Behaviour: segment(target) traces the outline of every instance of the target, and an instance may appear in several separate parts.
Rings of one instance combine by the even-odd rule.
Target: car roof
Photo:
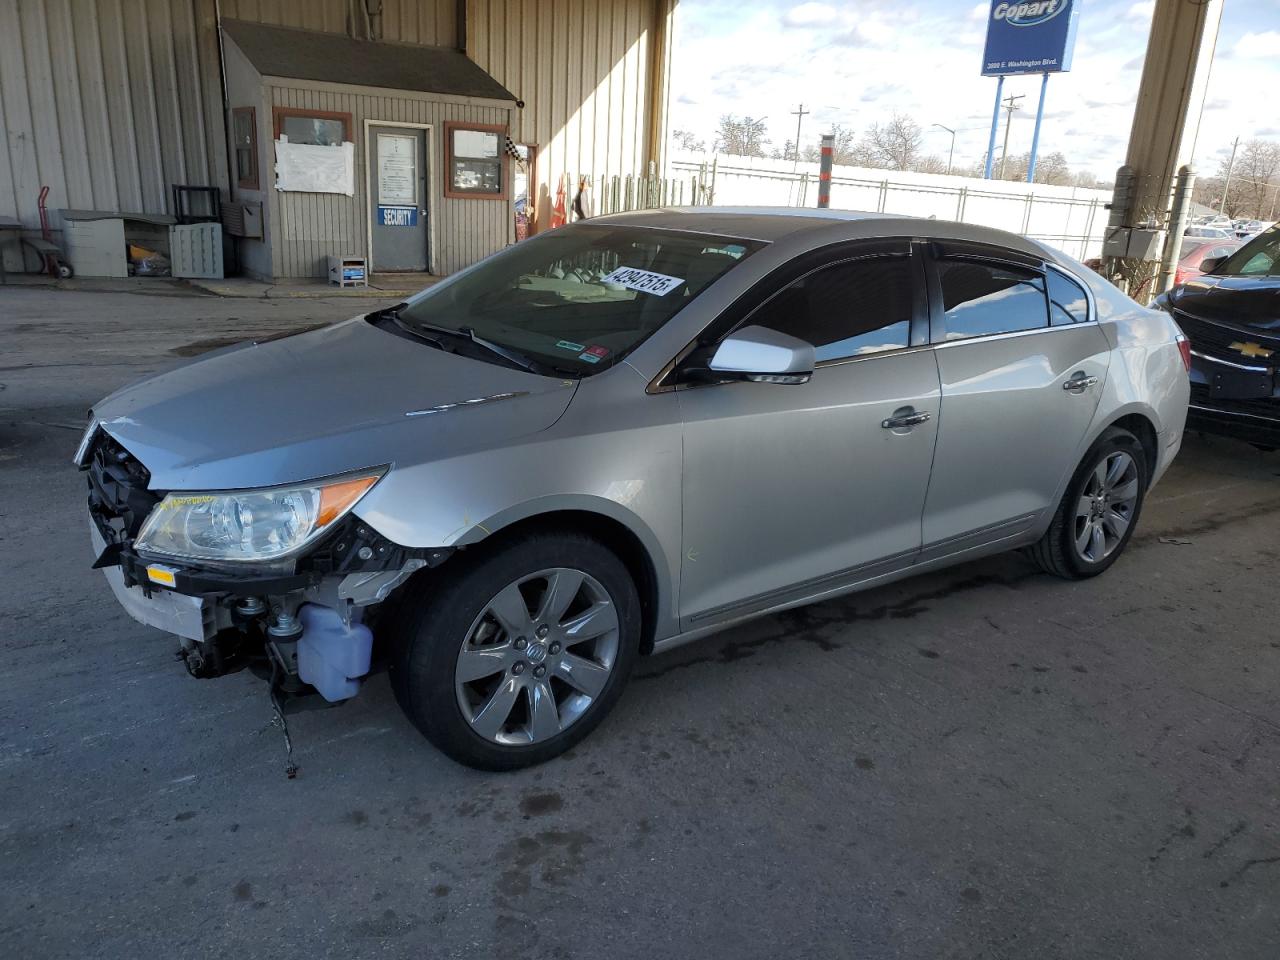
[[[937,239],[967,240],[1007,247],[1036,257],[1057,256],[1055,251],[1019,235],[974,224],[861,211],[788,207],[690,207],[655,208],[592,218],[591,222],[707,233],[720,236],[774,242],[808,231],[821,231],[825,243],[837,239],[862,239],[889,236],[910,236]]]

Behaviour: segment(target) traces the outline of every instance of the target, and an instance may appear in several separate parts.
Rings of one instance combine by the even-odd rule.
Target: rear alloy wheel
[[[1073,532],[1073,540],[1078,556],[1087,563],[1096,564],[1110,556],[1124,541],[1133,520],[1139,492],[1139,472],[1134,458],[1123,449],[1105,455],[1088,475],[1085,488],[1077,503]]]
[[[640,634],[639,600],[627,569],[613,553],[594,540],[575,534],[535,534],[518,539],[474,561],[461,556],[456,569],[442,568],[425,589],[426,597],[400,638],[391,671],[392,686],[405,713],[433,743],[457,761],[479,769],[504,770],[539,763],[558,755],[586,736],[616,702],[637,654]]]
[[[1149,470],[1144,451],[1136,436],[1121,428],[1113,427],[1105,431],[1086,456],[1073,476],[1051,523],[1041,540],[1029,549],[1029,553],[1046,572],[1069,579],[1081,579],[1099,574],[1116,561],[1134,532],[1148,484]]]

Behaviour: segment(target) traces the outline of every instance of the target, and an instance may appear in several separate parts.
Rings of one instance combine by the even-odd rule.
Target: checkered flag
[[[526,162],[525,158],[520,152],[517,146],[508,135],[505,138],[505,151],[511,158],[523,168]]]

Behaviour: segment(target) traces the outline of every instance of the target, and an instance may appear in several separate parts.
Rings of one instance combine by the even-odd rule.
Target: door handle
[[[928,412],[914,412],[885,419],[881,423],[881,427],[885,429],[894,429],[907,428],[927,422],[932,418]]]
[[[1084,376],[1082,375],[1071,378],[1063,383],[1063,389],[1069,392],[1080,393],[1086,389],[1097,384],[1099,379],[1095,376]]]

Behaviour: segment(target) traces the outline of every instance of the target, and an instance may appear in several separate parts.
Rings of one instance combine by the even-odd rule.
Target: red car
[[[1200,265],[1206,259],[1228,256],[1243,245],[1244,241],[1228,239],[1211,239],[1184,236],[1180,248],[1178,261],[1172,286],[1178,286],[1203,275]],[[1100,258],[1091,258],[1084,261],[1085,265],[1096,272],[1101,270],[1102,262]],[[1151,284],[1150,278],[1141,284],[1130,295],[1137,300]]]
[[[1208,239],[1200,237],[1183,237],[1172,286],[1178,286],[1203,275],[1200,265],[1206,259],[1229,256],[1243,245],[1243,241],[1230,239]],[[1131,295],[1136,298],[1145,292],[1152,280],[1147,279]]]

